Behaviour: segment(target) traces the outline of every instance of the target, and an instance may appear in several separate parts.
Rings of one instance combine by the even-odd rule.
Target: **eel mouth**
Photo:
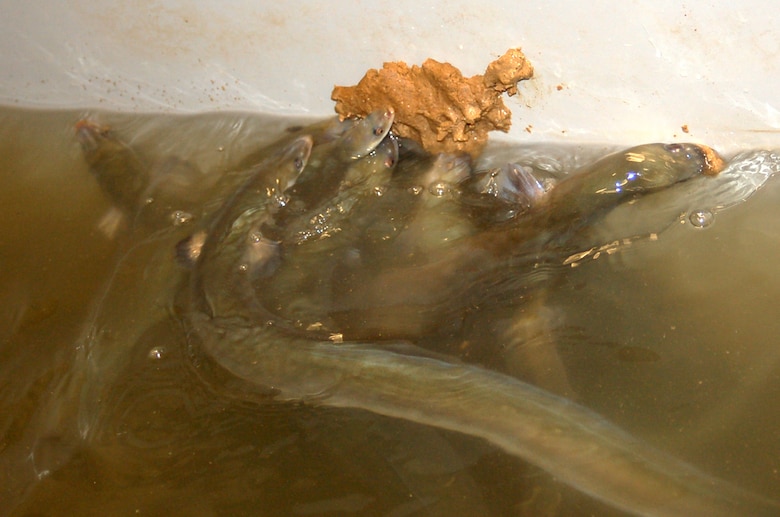
[[[75,125],[76,137],[85,152],[92,152],[96,151],[100,144],[99,140],[107,135],[110,130],[108,126],[102,126],[87,119],[81,119]]]
[[[708,176],[715,176],[724,170],[726,166],[726,161],[713,149],[707,146],[701,145],[695,145],[704,157],[704,166],[701,173]]]

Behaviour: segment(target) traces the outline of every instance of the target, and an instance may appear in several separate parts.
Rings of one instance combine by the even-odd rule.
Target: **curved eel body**
[[[777,515],[780,506],[713,477],[634,438],[589,409],[504,374],[425,353],[411,346],[401,349],[373,342],[345,341],[336,324],[325,332],[290,332],[278,314],[261,300],[256,287],[264,284],[281,291],[286,285],[320,274],[327,276],[332,270],[315,271],[318,257],[333,256],[333,246],[313,237],[291,245],[319,207],[348,206],[339,217],[354,218],[366,197],[366,189],[341,188],[343,177],[362,177],[365,172],[387,175],[395,160],[377,160],[363,169],[353,169],[385,140],[392,114],[378,114],[366,124],[357,124],[318,148],[310,136],[296,136],[268,156],[205,225],[205,237],[190,271],[189,295],[184,297],[181,313],[203,349],[217,363],[238,378],[273,389],[276,399],[334,407],[355,408],[482,438],[512,454],[545,469],[556,478],[615,507],[638,515]],[[533,191],[522,198],[531,205],[519,218],[497,228],[480,231],[469,229],[453,241],[427,246],[426,265],[396,269],[379,275],[359,262],[347,276],[361,294],[334,304],[331,312],[348,311],[367,300],[381,311],[414,298],[433,304],[454,294],[413,278],[427,267],[444,279],[487,263],[496,264],[480,275],[490,275],[510,264],[508,275],[554,248],[550,256],[560,258],[566,237],[622,201],[704,174],[717,173],[710,150],[696,145],[652,144],[613,155],[560,182],[548,192]],[[318,174],[336,174],[327,196],[306,185],[316,184]],[[307,271],[280,280],[274,276],[292,262]],[[340,247],[359,246],[353,242],[336,241]]]

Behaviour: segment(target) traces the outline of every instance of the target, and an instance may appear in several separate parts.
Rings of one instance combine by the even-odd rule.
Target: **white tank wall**
[[[383,61],[396,60],[419,63],[428,57],[451,62],[468,75],[483,72],[485,65],[510,47],[521,46],[536,68],[536,78],[522,86],[523,97],[508,100],[515,121],[510,139],[526,140],[635,142],[657,140],[694,140],[729,149],[749,146],[780,147],[780,6],[771,0],[655,2],[621,0],[537,2],[511,1],[486,2],[397,0],[393,2],[334,1],[262,2],[255,0],[90,0],[40,0],[32,2],[6,0],[0,8],[0,105],[51,107],[98,107],[117,110],[148,111],[256,110],[272,113],[323,115],[332,113],[331,89],[334,84],[354,84],[368,68],[380,67]]]

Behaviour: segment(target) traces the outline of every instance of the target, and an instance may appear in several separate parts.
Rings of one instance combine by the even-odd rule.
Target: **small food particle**
[[[689,133],[689,129],[687,124],[681,126],[681,130],[685,133]]]
[[[557,91],[562,91],[564,87],[562,84],[558,84],[556,87]]]
[[[517,93],[517,83],[533,76],[533,68],[519,49],[510,49],[502,57],[489,64],[484,74],[466,78],[451,64],[428,59],[420,66],[409,67],[405,62],[385,62],[381,70],[370,69],[356,86],[335,86],[331,97],[336,103],[335,110],[343,118],[366,115],[379,109],[391,108],[396,112],[392,130],[397,135],[415,140],[431,153],[464,152],[477,156],[486,143],[488,132],[496,129],[507,132],[511,124],[511,113],[504,104],[501,95],[505,92],[510,96]]]
[[[711,148],[703,145],[699,147],[704,155],[706,163],[706,167],[702,174],[713,176],[718,174],[726,168],[726,161],[715,151]]]

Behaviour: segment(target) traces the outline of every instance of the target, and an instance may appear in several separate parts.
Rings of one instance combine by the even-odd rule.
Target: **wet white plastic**
[[[632,143],[661,140],[702,141],[726,151],[748,147],[780,147],[780,9],[768,0],[717,1],[621,0],[536,2],[451,0],[446,2],[399,0],[392,2],[336,1],[263,2],[256,0],[39,0],[35,2],[5,2],[0,9],[0,105],[50,107],[98,107],[113,110],[175,112],[215,110],[247,110],[295,115],[327,115],[334,111],[329,97],[333,84],[354,84],[367,69],[380,67],[383,61],[400,60],[418,64],[428,57],[450,62],[469,75],[483,72],[485,65],[511,47],[521,46],[536,68],[536,77],[522,85],[522,95],[508,100],[515,124],[507,138],[517,141],[544,141]]]

